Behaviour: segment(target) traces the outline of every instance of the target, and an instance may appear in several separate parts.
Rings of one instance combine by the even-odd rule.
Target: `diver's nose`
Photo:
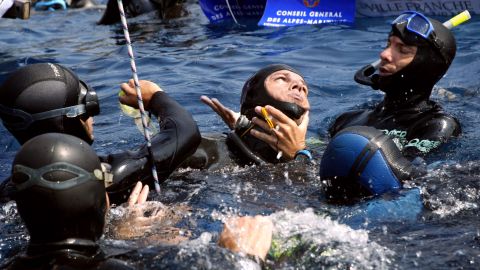
[[[380,54],[380,59],[384,62],[391,62],[392,60],[392,51],[391,46],[389,46],[383,50]]]
[[[305,93],[307,92],[307,88],[305,84],[303,82],[295,80],[295,81],[292,82],[292,84],[291,89],[299,92],[305,92]]]

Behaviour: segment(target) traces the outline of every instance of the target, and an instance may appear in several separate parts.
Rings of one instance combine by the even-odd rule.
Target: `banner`
[[[404,11],[409,10],[417,11],[429,16],[453,16],[467,9],[472,14],[480,14],[480,0],[357,0],[356,9],[356,17],[371,17],[394,16],[398,15]]]
[[[355,17],[373,17],[396,16],[404,11],[409,10],[418,11],[428,16],[453,16],[465,10],[469,10],[471,14],[480,14],[480,0],[335,0],[240,0],[200,0],[200,6],[207,17],[212,23],[233,22],[241,24],[256,24],[264,26],[287,26],[303,24],[347,23],[353,23]]]
[[[355,14],[355,1],[351,0],[276,0],[268,0],[263,16],[258,24],[265,26],[287,26],[303,24],[314,24],[337,23],[353,23]]]
[[[204,13],[211,22],[215,23],[232,22],[236,22],[240,24],[252,21],[256,24],[263,14],[265,7],[266,0],[200,0],[199,2],[202,9]],[[231,15],[233,12],[233,16]]]

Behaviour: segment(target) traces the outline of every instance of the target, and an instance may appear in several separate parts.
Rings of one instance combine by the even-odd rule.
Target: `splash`
[[[345,225],[332,220],[328,217],[315,214],[312,209],[307,209],[301,212],[294,212],[286,210],[272,214],[271,217],[274,223],[274,238],[281,242],[276,245],[284,245],[284,254],[293,256],[288,264],[295,263],[294,265],[279,265],[283,268],[298,267],[302,269],[316,268],[320,267],[342,269],[350,268],[361,269],[386,269],[391,263],[391,258],[394,254],[394,252],[370,240],[367,230],[355,230]]]
[[[471,211],[479,208],[478,203],[480,199],[480,183],[478,183],[478,177],[480,173],[480,164],[475,161],[471,161],[464,164],[453,162],[438,162],[429,166],[429,171],[427,175],[421,179],[422,192],[424,196],[425,205],[435,214],[442,218],[453,216],[462,211]]]
[[[108,223],[105,233],[108,238],[123,240],[130,240],[135,239],[145,245],[150,243],[161,244],[176,244],[188,239],[190,232],[186,230],[175,227],[176,223],[189,214],[189,208],[184,205],[167,206],[157,201],[149,201],[142,204],[128,207],[126,206],[119,206],[111,209],[107,217]]]

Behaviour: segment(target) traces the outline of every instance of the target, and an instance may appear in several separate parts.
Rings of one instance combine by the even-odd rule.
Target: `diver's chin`
[[[294,120],[297,125],[299,126],[303,121],[307,112],[308,112],[310,108],[308,107],[309,108],[305,108],[301,107],[304,109],[305,109],[305,113],[298,119],[291,119]]]

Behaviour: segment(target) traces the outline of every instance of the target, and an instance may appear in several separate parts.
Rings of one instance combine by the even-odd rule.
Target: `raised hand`
[[[136,91],[135,86],[133,79],[130,79],[128,83],[122,83],[120,86],[124,94],[119,96],[119,99],[122,104],[130,106],[138,109],[138,104]],[[146,110],[148,110],[150,101],[152,97],[155,93],[159,91],[163,91],[158,85],[150,81],[144,80],[139,80],[139,84],[142,94],[143,103]]]
[[[228,127],[232,130],[236,127],[235,126],[236,122],[240,115],[240,113],[235,112],[232,110],[226,107],[216,99],[215,98],[211,99],[209,97],[205,96],[201,96],[200,100],[206,104],[219,115]]]

